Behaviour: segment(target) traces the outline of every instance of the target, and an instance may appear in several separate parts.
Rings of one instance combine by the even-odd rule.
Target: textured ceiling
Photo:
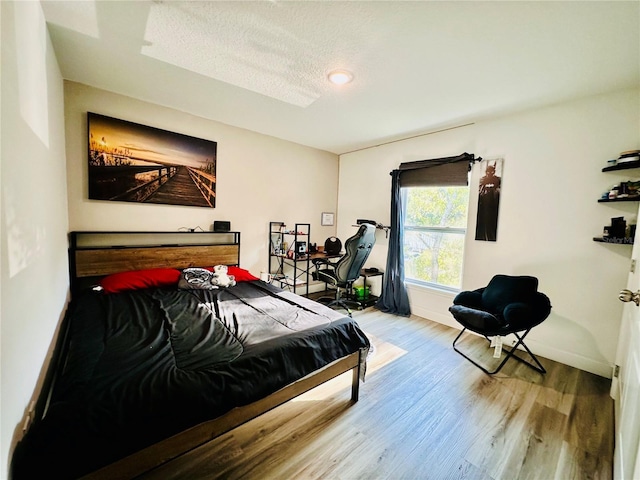
[[[428,1],[294,2],[268,1],[256,2],[156,1],[41,1],[64,78],[335,153],[341,153],[496,115],[633,86],[640,85],[640,2],[486,2]],[[353,83],[338,87],[326,82],[326,74],[337,67],[351,70],[355,76]]]

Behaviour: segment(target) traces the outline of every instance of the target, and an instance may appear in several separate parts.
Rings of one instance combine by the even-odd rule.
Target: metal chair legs
[[[343,308],[347,311],[347,315],[352,318],[352,311],[349,307],[343,300],[339,299],[337,299],[326,305],[330,308],[331,308],[335,306],[339,306]]]
[[[506,356],[495,370],[491,372],[468,356],[457,348],[456,343],[467,329],[468,328],[463,328],[453,342],[453,346],[454,350],[489,375],[492,375],[500,371],[509,358],[513,358],[518,361],[528,366],[534,370],[542,374],[546,373],[546,371],[535,355],[529,349],[524,342],[524,339],[531,329],[526,330],[521,336],[516,332],[509,332],[514,334],[518,340],[512,348],[503,347],[503,350],[507,352]],[[515,352],[519,345],[523,347],[535,363],[533,364],[516,355]],[[490,338],[488,336],[484,335],[486,339],[490,342]]]
[[[335,306],[341,307],[346,310],[349,317],[352,317],[352,311],[346,302],[350,302],[354,304],[360,309],[360,303],[346,299],[342,297],[342,292],[341,287],[336,287],[336,294],[335,299],[331,299],[330,303],[326,303],[326,306],[332,308]],[[324,297],[317,300],[321,303],[325,303],[323,301]],[[345,290],[349,289],[350,285],[349,284]]]

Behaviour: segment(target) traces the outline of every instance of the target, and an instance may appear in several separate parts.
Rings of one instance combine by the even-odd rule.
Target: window
[[[436,186],[434,187],[408,187],[402,188],[404,211],[404,256],[405,278],[411,282],[429,285],[454,291],[460,289],[462,281],[462,265],[469,198],[469,186]]]

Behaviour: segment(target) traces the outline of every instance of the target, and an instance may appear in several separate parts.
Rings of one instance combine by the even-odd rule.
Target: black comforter
[[[45,417],[33,426],[16,451],[13,468],[14,478],[76,478],[197,424],[217,417],[236,407],[253,402],[344,356],[370,346],[367,338],[352,319],[316,303],[259,281],[254,281],[215,291],[153,289],[107,295],[90,293],[73,302],[70,308],[68,349]]]

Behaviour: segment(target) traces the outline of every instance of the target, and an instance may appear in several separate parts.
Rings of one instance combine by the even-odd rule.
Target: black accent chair
[[[343,297],[343,292],[351,293],[353,284],[360,277],[360,272],[366,261],[375,243],[375,235],[376,227],[371,224],[361,224],[356,234],[345,241],[345,254],[333,263],[328,259],[312,259],[315,269],[312,273],[313,279],[325,282],[329,286],[335,287],[335,298],[319,298],[318,302],[327,303],[328,307],[339,306],[347,310],[349,317],[352,313],[348,304],[352,303],[359,307],[358,302],[353,302]]]
[[[511,357],[519,361],[540,373],[546,373],[545,369],[523,341],[532,328],[544,321],[550,315],[551,307],[549,298],[538,290],[538,279],[530,276],[495,275],[486,287],[471,291],[460,292],[455,298],[449,310],[455,319],[464,327],[453,343],[454,350],[488,374],[492,375],[498,372]],[[490,341],[489,337],[514,334],[518,341],[512,348],[502,348],[508,353],[496,369],[491,372],[458,349],[455,344],[467,329],[484,336]],[[523,347],[535,363],[535,365],[514,354],[519,345]]]

